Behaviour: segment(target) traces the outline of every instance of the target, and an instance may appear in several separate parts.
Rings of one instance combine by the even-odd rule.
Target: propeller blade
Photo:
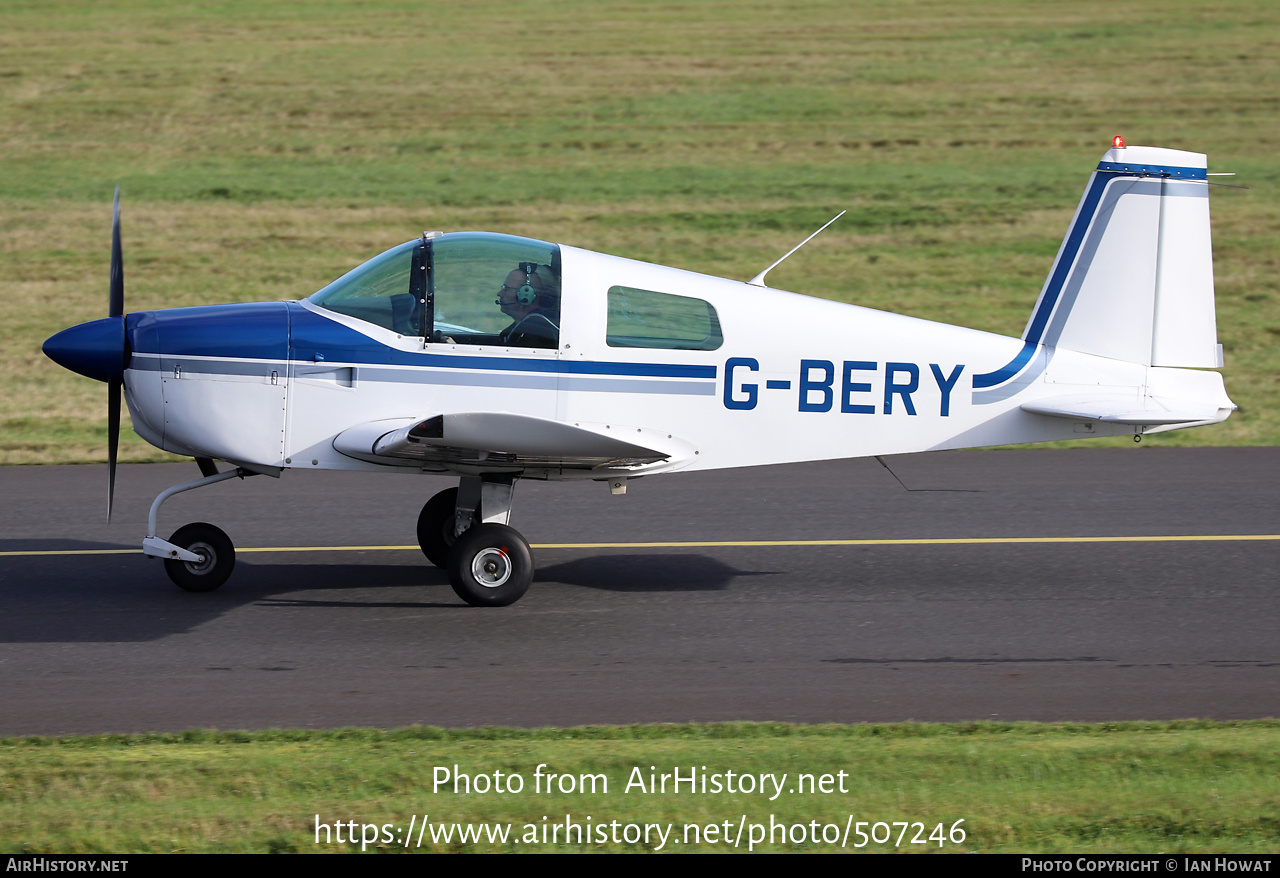
[[[124,292],[120,213],[120,191],[118,183],[114,194],[108,317],[122,317],[124,310]],[[113,504],[120,428],[122,379],[108,380],[108,490],[107,519],[110,523]]]
[[[121,316],[124,312],[124,293],[120,217],[120,192],[118,184],[115,190],[112,230],[112,242],[109,295],[109,317]]]
[[[113,504],[121,414],[121,398],[122,380],[110,380],[108,384],[108,492],[107,519],[110,523]]]

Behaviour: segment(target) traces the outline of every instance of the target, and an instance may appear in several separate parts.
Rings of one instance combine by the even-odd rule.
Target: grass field
[[[305,296],[348,268],[426,228],[482,228],[524,234],[724,276],[748,278],[842,208],[850,214],[769,276],[781,288],[1019,335],[1092,166],[1117,132],[1134,142],[1209,152],[1212,169],[1236,171],[1249,191],[1218,187],[1213,194],[1220,339],[1227,349],[1227,388],[1241,408],[1225,425],[1151,437],[1159,444],[1269,444],[1280,440],[1279,318],[1280,182],[1280,9],[1267,0],[1043,4],[1032,0],[737,3],[479,2],[453,8],[394,2],[201,3],[170,7],[136,0],[11,2],[0,13],[0,362],[9,380],[0,402],[0,463],[81,462],[105,459],[105,387],[55,367],[38,350],[43,339],[66,325],[105,314],[111,191],[122,185],[128,309]],[[163,457],[127,432],[122,460]]]
[[[786,839],[776,833],[771,842],[758,831],[755,851],[855,849],[857,827],[867,834],[863,851],[1024,853],[1274,853],[1280,832],[1280,724],[1276,720],[1238,723],[791,726],[784,724],[600,727],[567,730],[350,730],[0,740],[0,852],[353,852],[361,850],[367,823],[377,828],[367,851],[398,852],[411,819],[430,827],[409,849],[426,851],[707,851],[747,850],[750,836],[737,834],[739,825],[788,826]],[[781,787],[762,781],[769,793],[649,789],[650,779],[678,768],[688,778],[696,768],[727,785],[727,775],[787,774]],[[570,843],[541,842],[541,827],[591,822],[675,826],[661,846],[655,832],[648,843],[611,826],[604,841],[592,833]],[[522,776],[520,794],[458,790],[451,783],[452,774]],[[440,833],[456,825],[510,826],[508,840],[461,841],[456,827],[448,842]],[[535,780],[535,772],[573,777],[573,792]],[[332,823],[352,821],[357,844],[338,843]],[[706,827],[731,823],[730,844],[722,827],[709,842]],[[328,843],[316,844],[317,823],[328,824]],[[802,842],[792,827],[817,821]],[[845,842],[830,827],[856,826]],[[582,774],[597,775],[594,787],[578,786]],[[802,773],[814,781],[793,793]],[[685,834],[685,824],[699,826],[699,834]]]

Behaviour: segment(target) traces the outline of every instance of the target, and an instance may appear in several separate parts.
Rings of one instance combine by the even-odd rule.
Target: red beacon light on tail
[[[1120,135],[1116,135],[1112,141],[1112,147],[1115,148],[1121,149],[1125,148],[1124,138]]]

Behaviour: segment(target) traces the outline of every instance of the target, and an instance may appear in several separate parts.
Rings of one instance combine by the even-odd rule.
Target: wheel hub
[[[184,562],[186,567],[193,573],[200,575],[207,573],[214,565],[216,561],[216,554],[210,545],[202,542],[198,542],[186,547],[190,551],[200,556],[200,562]]]
[[[472,561],[471,568],[473,576],[478,583],[487,588],[495,588],[501,586],[510,578],[512,571],[512,564],[510,558],[502,548],[485,548],[477,554]]]

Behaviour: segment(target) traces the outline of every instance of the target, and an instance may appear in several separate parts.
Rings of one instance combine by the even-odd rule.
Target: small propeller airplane
[[[317,469],[449,474],[460,482],[428,499],[417,521],[417,539],[428,560],[447,570],[454,591],[470,605],[510,605],[527,592],[534,570],[529,544],[509,523],[517,479],[606,481],[613,494],[624,494],[629,479],[660,473],[1115,435],[1150,433],[1221,422],[1236,408],[1224,390],[1216,331],[1206,155],[1125,144],[1118,136],[1093,172],[1020,340],[766,288],[765,272],[744,283],[520,237],[483,232],[427,233],[376,256],[305,299],[125,313],[118,188],[115,201],[108,316],[56,333],[42,348],[54,362],[108,385],[109,447],[108,518],[114,491],[122,389],[136,433],[158,448],[196,459],[203,477],[162,491],[151,506],[143,552],[163,559],[170,579],[187,591],[216,590],[233,572],[235,549],[223,530],[203,522],[180,527],[167,541],[157,536],[157,514],[166,498],[229,478]]]

